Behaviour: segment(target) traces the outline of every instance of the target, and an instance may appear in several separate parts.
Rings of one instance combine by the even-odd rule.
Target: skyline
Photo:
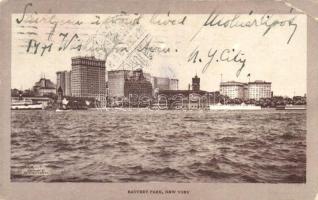
[[[248,82],[247,74],[251,74],[250,80],[261,80],[272,82],[272,89],[274,95],[291,96],[303,96],[306,92],[306,17],[298,14],[296,20],[298,26],[291,42],[286,45],[286,39],[290,32],[287,28],[274,28],[265,36],[261,35],[265,31],[257,27],[251,29],[252,31],[244,29],[225,29],[221,27],[205,28],[200,29],[200,25],[204,22],[208,15],[187,15],[187,24],[180,26],[160,26],[148,23],[152,15],[145,15],[140,25],[128,28],[123,25],[111,24],[107,28],[111,27],[114,33],[121,33],[122,29],[131,31],[125,35],[132,35],[143,42],[137,49],[144,54],[140,59],[147,59],[143,66],[143,71],[154,76],[174,78],[179,79],[179,89],[187,89],[192,77],[196,74],[201,78],[201,89],[208,91],[218,91],[222,73],[222,81],[229,81]],[[58,52],[52,51],[42,56],[25,52],[27,34],[17,34],[22,31],[21,24],[15,24],[16,15],[12,15],[12,21],[13,25],[12,34],[18,37],[13,37],[12,47],[12,70],[11,87],[19,89],[23,86],[23,89],[30,88],[43,74],[56,83],[56,71],[71,70],[71,56],[93,56],[102,59],[106,56],[95,47],[110,41],[100,40],[99,36],[110,34],[101,27],[95,28],[90,25],[82,25],[85,27],[58,26],[55,31],[57,33],[65,31],[70,34],[75,32],[81,37],[90,37],[94,34],[93,44],[86,44],[86,51],[68,51]],[[125,54],[115,49],[114,53],[108,55],[106,65],[107,71],[122,68],[131,69],[131,58]],[[41,41],[46,41],[46,37],[50,32],[52,26],[39,24],[36,34],[33,38],[39,37]],[[242,60],[247,60],[238,77],[237,72],[243,63],[233,61],[229,62],[225,58],[221,63],[222,54],[233,58],[236,54]],[[92,15],[55,15],[59,18],[78,18],[84,21],[95,17]],[[169,53],[155,52],[150,60],[147,54],[152,47],[159,51],[169,48]],[[215,57],[202,73],[203,69],[210,60],[209,53],[216,52]],[[120,40],[121,44],[128,44],[132,38]],[[184,15],[173,15],[180,20]],[[192,40],[191,40],[198,30],[201,32]],[[191,57],[191,53],[196,53],[197,58]],[[245,15],[241,18],[247,18],[251,16]],[[274,15],[280,17],[288,17],[289,15],[284,16]],[[95,44],[94,51],[90,51]],[[132,67],[139,68],[137,64]],[[56,40],[57,36],[51,40]],[[223,15],[226,17],[231,15]]]
[[[220,91],[221,87],[221,84],[224,83],[231,82],[235,82],[245,84],[255,83],[260,82],[266,82],[272,84],[272,82],[264,80],[250,80],[250,77],[248,81],[243,82],[239,82],[231,80],[222,80],[222,73],[221,75],[221,79],[220,83],[219,88],[211,90],[207,90],[206,92],[216,92]],[[56,81],[50,79],[46,77],[45,78],[45,74],[42,74],[39,80],[43,78],[52,81],[55,85],[57,84]],[[302,96],[306,96],[308,94],[304,93],[304,95],[299,95],[293,94],[295,95],[289,96],[285,95],[284,97]],[[73,70],[63,70],[61,71],[57,71],[56,74],[62,72],[70,72]],[[30,88],[23,89],[17,88],[10,88],[13,89],[26,90],[31,89],[32,91],[32,87]],[[175,79],[179,81],[180,80],[176,77],[174,78],[170,78],[171,79]],[[185,88],[177,89],[180,90],[188,90]],[[273,96],[284,96],[282,95],[275,95],[275,92]],[[159,78],[168,78],[170,77],[156,77]],[[192,85],[189,81],[189,85],[187,86],[191,86],[192,89]],[[151,77],[155,77],[157,76],[153,76],[150,74]],[[196,74],[193,78],[198,75]],[[271,92],[273,92],[272,89]],[[198,78],[200,78],[199,76]],[[58,89],[57,87],[56,89]],[[155,89],[154,87],[153,89]]]

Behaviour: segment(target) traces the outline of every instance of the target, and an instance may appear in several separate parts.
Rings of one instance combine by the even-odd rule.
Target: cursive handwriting
[[[45,16],[41,15],[40,14],[39,16],[37,12],[29,12],[28,8],[32,7],[32,3],[29,3],[25,5],[22,15],[20,16],[22,17],[16,18],[17,25],[18,24],[40,24],[65,25],[83,25],[85,22],[81,20],[75,19],[67,19],[59,18],[54,14],[50,14]],[[95,17],[93,20],[89,20],[88,24],[98,25],[115,24],[134,25],[138,25],[143,16],[144,15],[136,13],[134,14],[127,14],[127,13],[123,11],[119,14],[117,14],[112,16],[108,16],[103,18],[99,15],[95,15]]]
[[[205,73],[210,66],[213,61],[217,62],[215,63],[222,62],[226,62],[230,63],[231,62],[238,63],[240,64],[240,68],[236,71],[236,76],[238,77],[243,69],[246,65],[246,58],[243,56],[245,55],[241,50],[229,49],[222,49],[224,50],[210,48],[208,53],[203,58],[201,51],[200,53],[199,47],[196,47],[190,54],[187,61],[190,63],[195,63],[199,62],[200,63],[205,63],[202,69],[202,73]],[[206,61],[204,62],[204,60],[208,60]]]
[[[67,49],[73,50],[75,49],[79,51],[81,50],[81,45],[79,37],[77,34],[75,34],[71,36],[70,37],[68,33],[60,33],[59,36],[61,38],[61,42],[60,45],[57,45],[57,44],[50,41],[49,40],[45,42],[41,42],[37,40],[33,39],[28,40],[28,42],[26,52],[32,54],[40,54],[40,56],[42,56],[47,52],[51,52],[51,51],[56,45],[58,51],[64,51]]]
[[[293,16],[287,19],[278,19],[274,17],[274,15],[269,14],[265,14],[260,17],[254,16],[256,17],[251,17],[248,19],[242,19],[243,16],[241,15],[236,14],[229,17],[222,15],[216,14],[214,10],[208,17],[203,24],[203,25],[196,33],[191,39],[191,41],[197,36],[204,26],[205,27],[211,27],[234,28],[244,28],[261,27],[265,27],[265,31],[263,32],[263,36],[267,35],[271,29],[272,30],[275,27],[285,27],[285,26],[289,27],[293,30],[292,31],[289,37],[288,36],[287,44],[289,44],[293,37],[298,27],[297,23],[295,23],[296,17],[296,15]],[[251,12],[250,12],[249,16],[253,13]]]
[[[29,3],[25,5],[24,10],[21,17],[16,19],[17,24],[21,24],[22,22],[26,24],[40,24],[40,23],[56,25],[81,25],[85,22],[76,19],[72,20],[68,19],[57,19],[56,15],[54,14],[46,16],[38,16],[38,14],[37,12],[31,13],[27,13],[27,9],[30,7],[32,7],[32,3]]]
[[[16,21],[19,25],[24,19],[26,14],[27,9],[29,6],[32,7],[32,3],[29,3],[25,5],[23,13],[21,17],[21,19],[18,19],[17,17]]]
[[[99,25],[114,24],[134,25],[138,25],[143,17],[143,15],[138,13],[132,14],[130,15],[123,11],[121,13],[113,16],[102,18],[98,15],[96,15],[94,21],[91,22],[91,24]]]
[[[153,43],[151,37],[150,39],[145,41],[143,45],[142,43],[137,49],[140,53],[141,52],[147,57],[151,60],[153,59],[153,55],[154,53],[161,54],[165,54],[170,52],[170,48],[168,47],[162,47],[160,46],[165,45],[164,43],[159,41],[160,42]]]
[[[165,25],[163,26],[170,25],[185,25],[185,24],[187,17],[188,16],[183,16],[180,18],[172,18],[170,15],[170,10],[167,14],[167,16],[163,16],[156,14],[152,15],[152,16],[149,22],[152,24],[159,25]]]

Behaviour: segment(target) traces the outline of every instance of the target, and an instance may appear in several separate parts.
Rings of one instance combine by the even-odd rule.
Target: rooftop
[[[81,59],[95,61],[105,62],[105,60],[95,58],[94,56],[78,56],[70,58],[73,60],[74,59]]]
[[[239,82],[235,81],[228,81],[226,82],[221,82],[220,85],[223,86],[235,86],[233,85],[237,86],[236,85],[242,86],[246,84],[246,83]]]
[[[267,82],[262,80],[256,80],[253,82],[248,82],[248,84],[271,84],[271,82]]]

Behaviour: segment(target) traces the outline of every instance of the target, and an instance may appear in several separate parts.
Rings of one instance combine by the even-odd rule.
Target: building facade
[[[178,79],[171,79],[167,77],[159,77],[153,76],[151,79],[152,86],[154,89],[156,88],[160,90],[178,90]]]
[[[271,82],[261,81],[257,81],[246,83],[237,82],[233,81],[230,81],[226,82],[221,82],[220,87],[220,94],[227,96],[232,99],[236,98],[245,99],[251,99],[258,100],[262,98],[271,98],[272,96],[271,86]]]
[[[200,79],[196,74],[196,76],[192,78],[192,90],[195,91],[200,91]]]
[[[56,88],[54,83],[50,80],[45,78],[41,78],[38,82],[37,81],[33,87],[33,90],[36,96],[43,96],[51,94],[56,94]]]
[[[98,99],[105,97],[106,92],[105,75],[105,61],[97,59],[94,57],[73,57],[72,60],[71,84],[71,92],[72,96],[77,97],[88,97]]]
[[[110,97],[121,97],[125,96],[124,89],[125,85],[125,81],[132,73],[132,71],[128,70],[115,70],[111,71],[108,71],[108,92]]]
[[[108,76],[108,86],[109,96],[112,97],[124,97],[125,95],[125,81],[128,80],[133,80],[136,78],[136,74],[142,72],[143,79],[151,83],[152,88],[154,93],[155,90],[178,90],[178,79],[171,79],[167,77],[159,77],[153,76],[152,77],[150,73],[145,73],[140,69],[138,69],[133,71],[131,70],[115,70],[109,71],[107,72]]]
[[[71,96],[71,72],[69,71],[60,71],[56,72],[57,77],[56,88],[58,89],[60,86],[63,91],[63,94],[66,96]]]
[[[262,98],[271,98],[272,96],[271,86],[271,82],[269,82],[257,80],[258,81],[250,82],[248,84],[248,97],[249,99],[253,99],[258,100]]]
[[[64,95],[67,96],[72,96],[71,89],[71,73],[72,75],[71,71],[67,71],[65,74],[65,91]]]
[[[170,90],[178,90],[179,88],[179,80],[177,79],[170,79],[170,85],[169,86]]]
[[[243,97],[244,99],[248,99],[249,98],[248,89],[249,91],[248,87],[249,89],[248,84],[244,83],[243,90]]]
[[[163,100],[164,100],[167,107],[171,109],[178,109],[176,108],[183,109],[194,109],[205,108],[208,106],[209,102],[208,92],[200,90],[200,79],[196,74],[196,76],[192,78],[192,91],[189,83],[189,87],[188,90],[158,90],[157,94],[155,96],[157,99],[158,104]]]
[[[169,86],[170,86],[169,82],[169,78],[159,77],[155,77],[155,76],[151,79],[153,79],[152,83],[154,88],[158,88],[160,90],[169,90]]]
[[[138,95],[139,97],[142,96],[152,97],[152,86],[151,82],[146,79],[143,74],[142,70],[134,70],[132,76],[126,78],[124,85],[124,95],[125,97],[129,97],[129,95]]]
[[[231,81],[227,81],[229,82],[221,82],[220,87],[220,94],[227,96],[232,99],[237,98],[239,98],[244,99],[246,96],[247,88],[247,84],[239,82]]]

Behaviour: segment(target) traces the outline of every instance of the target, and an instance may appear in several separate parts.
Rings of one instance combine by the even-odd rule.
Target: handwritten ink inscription
[[[236,75],[238,77],[245,66],[246,64],[246,58],[243,56],[245,55],[241,50],[229,49],[216,49],[210,48],[208,52],[208,53],[203,54],[205,53],[200,52],[199,47],[198,47],[192,52],[191,52],[188,58],[188,62],[193,63],[205,63],[202,69],[202,73],[205,73],[209,67],[210,67],[212,62],[226,62],[230,63],[231,62],[238,63],[241,67],[237,70]]]
[[[263,36],[266,36],[270,31],[271,30],[276,27],[280,27],[282,28],[287,26],[287,27],[291,28],[291,32],[286,43],[289,44],[295,33],[298,27],[295,21],[296,17],[296,16],[286,19],[275,19],[273,15],[269,15],[267,14],[263,15],[260,17],[251,18],[246,20],[242,19],[241,15],[234,15],[230,17],[225,18],[220,15],[213,12],[209,16],[206,20],[203,25],[205,27],[216,27],[214,26],[225,28],[246,28],[261,27],[265,27],[265,31],[263,32]],[[250,12],[251,16],[252,12]]]
[[[39,14],[35,11],[31,11],[33,4],[29,3],[24,6],[23,13],[16,16],[14,22],[18,28],[16,32],[20,38],[19,39],[25,43],[18,45],[27,54],[32,55],[45,56],[51,53],[72,52],[98,56],[105,60],[109,69],[120,69],[142,67],[140,68],[150,67],[154,59],[161,56],[176,57],[181,59],[189,65],[202,65],[201,73],[206,73],[211,67],[226,63],[233,64],[237,78],[247,65],[247,56],[244,49],[233,48],[231,45],[226,48],[221,48],[214,46],[207,50],[202,50],[201,46],[206,44],[200,42],[200,37],[204,37],[203,31],[207,32],[222,29],[247,29],[251,31],[262,29],[262,35],[259,37],[270,37],[270,32],[275,29],[291,29],[290,34],[286,36],[287,42],[283,45],[289,45],[293,40],[298,28],[297,19],[297,15],[291,15],[282,18],[273,14],[253,15],[252,11],[247,15],[221,15],[214,11],[209,14],[201,15],[193,20],[194,15],[182,15],[172,14],[171,10],[164,14],[146,14],[136,13],[130,14],[123,11],[121,13],[109,15],[89,15],[84,18],[78,17],[74,15],[62,16],[54,14]],[[160,35],[150,29],[159,30]],[[188,27],[183,29],[179,27]]]
[[[73,41],[80,42],[79,37],[77,34],[75,34],[69,38],[68,37],[69,34],[67,33],[61,33],[58,35],[62,38],[60,42],[60,45],[56,45],[59,52],[60,51],[64,51],[69,48],[69,49],[73,50],[75,49],[79,51],[81,50],[81,48],[82,44],[78,43],[74,44],[75,42]],[[51,52],[53,44],[55,44],[53,42],[45,43],[38,42],[38,41],[34,39],[30,39],[27,46],[26,52],[28,53],[39,54],[42,56],[47,52]]]

